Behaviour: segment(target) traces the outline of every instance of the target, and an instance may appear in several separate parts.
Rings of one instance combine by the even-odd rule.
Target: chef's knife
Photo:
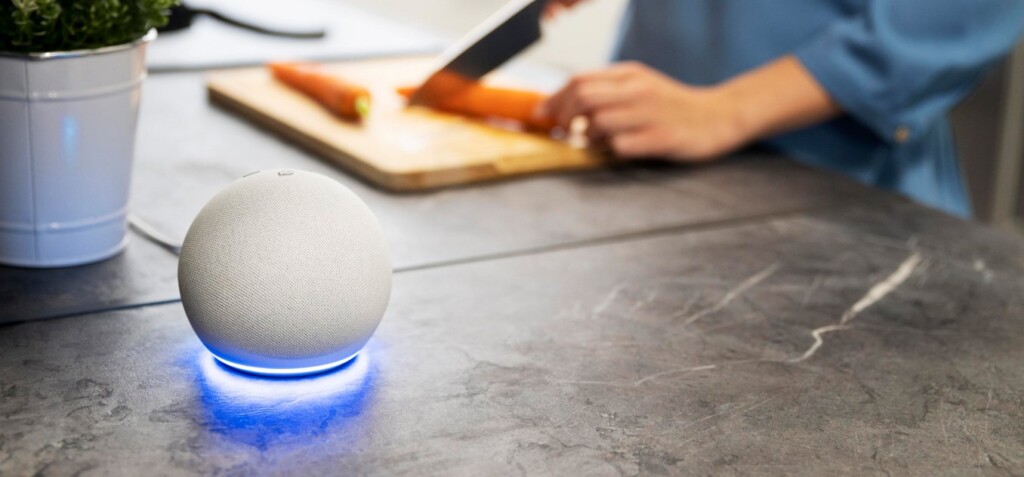
[[[440,62],[443,66],[431,75],[415,92],[409,100],[410,104],[430,106],[472,84],[522,51],[541,38],[540,20],[547,0],[512,0],[440,55]]]

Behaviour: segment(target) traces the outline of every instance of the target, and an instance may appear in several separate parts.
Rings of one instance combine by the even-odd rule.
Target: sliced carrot
[[[407,99],[411,98],[411,97],[416,91],[419,87],[411,86],[400,87],[396,88],[396,92],[401,96]]]
[[[368,90],[360,86],[346,82],[324,71],[316,65],[293,63],[269,63],[268,66],[275,78],[295,89],[302,92],[315,100],[333,113],[343,118],[358,121],[363,119],[369,114],[371,96]]]
[[[449,97],[439,104],[431,106],[435,109],[457,114],[483,118],[497,118],[518,121],[528,129],[548,132],[557,125],[553,118],[535,117],[534,111],[548,97],[541,93],[525,90],[478,85],[468,87]],[[395,91],[408,99],[415,93],[416,87],[400,87]]]

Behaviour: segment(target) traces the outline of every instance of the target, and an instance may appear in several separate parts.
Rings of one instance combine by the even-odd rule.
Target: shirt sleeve
[[[1024,28],[1024,0],[867,0],[863,10],[833,24],[795,52],[796,56],[822,86],[845,111],[887,141],[899,143],[911,140],[941,117],[972,89],[985,70],[1011,49]]]

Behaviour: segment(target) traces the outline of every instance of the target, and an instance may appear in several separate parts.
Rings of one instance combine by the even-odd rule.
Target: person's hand
[[[737,105],[724,89],[713,87],[697,87],[684,84],[642,64],[630,62],[617,64],[605,70],[578,75],[540,107],[538,115],[551,117],[566,128],[577,115],[589,118],[588,135],[592,141],[605,141],[620,158],[658,157],[682,161],[703,161],[718,157],[739,147],[750,139],[742,123]]]
[[[588,136],[595,141],[605,141],[618,156],[624,158],[657,157],[689,162],[711,160],[733,151],[754,140],[822,122],[841,114],[841,109],[794,56],[788,55],[714,86],[701,87],[684,84],[640,63],[621,63],[602,71],[578,75],[539,107],[536,113],[539,117],[550,116],[566,128],[574,118],[582,116],[589,119]]]

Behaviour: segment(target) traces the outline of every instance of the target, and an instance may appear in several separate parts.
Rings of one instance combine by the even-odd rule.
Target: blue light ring
[[[359,350],[351,355],[340,360],[324,364],[312,366],[293,368],[271,368],[254,366],[239,364],[223,358],[214,353],[211,353],[216,360],[231,368],[247,373],[264,376],[279,377],[288,377],[303,376],[321,373],[336,368],[345,364],[350,361],[358,355]]]

